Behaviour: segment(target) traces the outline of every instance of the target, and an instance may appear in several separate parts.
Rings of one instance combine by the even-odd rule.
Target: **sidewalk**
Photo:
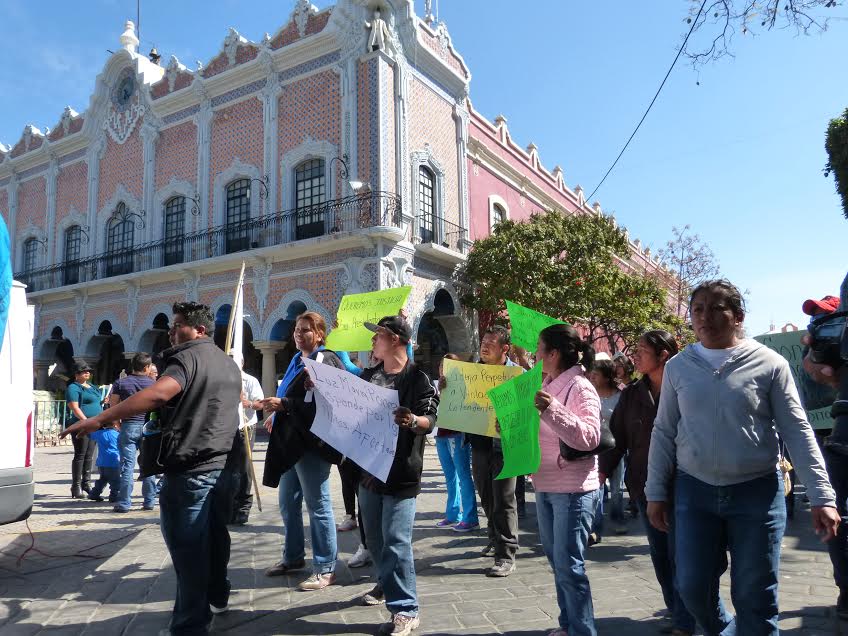
[[[62,635],[150,635],[168,625],[176,580],[158,526],[158,511],[141,512],[139,496],[132,513],[117,516],[109,504],[69,499],[71,446],[37,449],[36,505],[29,523],[32,538],[23,522],[0,527],[0,632],[5,636],[39,634]],[[486,543],[483,532],[462,534],[434,527],[443,510],[443,480],[434,447],[428,446],[414,539],[422,624],[418,634],[492,634],[543,635],[556,626],[557,608],[552,576],[537,541],[532,491],[528,493],[528,518],[521,521],[521,547],[516,573],[505,579],[486,578],[482,573],[491,560],[477,557]],[[337,567],[338,584],[319,592],[298,592],[294,586],[309,573],[266,579],[262,570],[280,559],[281,527],[275,489],[262,488],[263,513],[254,510],[248,526],[234,528],[230,572],[233,588],[229,613],[215,619],[214,632],[257,635],[340,634],[373,634],[388,615],[384,608],[360,607],[357,599],[373,586],[369,568],[349,570],[341,559]],[[587,569],[592,587],[598,631],[603,636],[657,635],[660,624],[655,615],[663,606],[652,568],[640,520],[630,521],[628,536],[608,536],[588,553]],[[798,512],[785,537],[781,576],[781,633],[806,636],[848,633],[848,624],[839,624],[832,609],[836,596],[828,555],[811,531],[809,516],[798,504]],[[340,558],[347,559],[358,545],[358,532],[339,533]],[[332,470],[333,492],[337,522],[343,517],[339,474]],[[266,443],[256,442],[256,472],[261,477]],[[35,540],[34,547],[18,565],[19,557]],[[731,600],[725,579],[723,596]]]

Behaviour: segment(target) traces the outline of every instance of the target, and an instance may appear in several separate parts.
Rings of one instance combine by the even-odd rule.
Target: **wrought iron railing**
[[[459,252],[465,252],[465,240],[467,236],[467,230],[458,225],[448,221],[442,217],[428,216],[423,215],[418,217],[417,230],[417,240],[421,243],[431,243],[438,244],[446,248]]]
[[[67,415],[67,404],[65,400],[39,400],[33,402],[33,417],[35,424],[36,433],[35,446],[42,446],[68,445],[70,437],[60,441],[59,434],[63,429]]]
[[[107,278],[135,272],[147,271],[161,267],[200,260],[248,250],[269,247],[324,235],[382,226],[401,228],[401,198],[395,194],[377,191],[352,196],[309,207],[264,216],[237,223],[227,224],[173,238],[162,239],[139,245],[130,250],[103,253],[89,257],[15,274],[15,278],[28,285],[28,291],[36,291]]]

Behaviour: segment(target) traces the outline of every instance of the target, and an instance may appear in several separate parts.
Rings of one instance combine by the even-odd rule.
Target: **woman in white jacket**
[[[739,290],[725,279],[704,283],[691,292],[690,307],[693,328],[699,340],[668,362],[663,379],[659,407],[652,434],[646,492],[649,519],[658,530],[668,531],[667,510],[673,496],[675,518],[677,579],[682,600],[707,635],[773,636],[778,634],[778,570],[781,541],[786,522],[783,482],[778,466],[779,454],[778,434],[787,445],[801,480],[808,488],[815,528],[826,541],[834,536],[839,519],[821,455],[801,404],[787,361],[763,345],[740,336],[745,306]],[[737,614],[734,618],[724,611],[715,594],[716,582],[726,544],[732,558],[731,595]]]

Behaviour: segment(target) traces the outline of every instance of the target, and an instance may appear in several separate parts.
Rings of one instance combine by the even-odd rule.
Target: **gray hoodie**
[[[788,448],[792,462],[802,482],[807,486],[812,506],[835,505],[835,496],[828,479],[823,459],[801,404],[788,362],[772,350],[753,340],[742,340],[738,351],[716,371],[689,346],[670,360],[665,369],[658,410],[651,438],[646,495],[648,501],[668,501],[672,478],[676,468],[708,484],[722,486],[748,481],[776,472],[779,455],[778,432]]]

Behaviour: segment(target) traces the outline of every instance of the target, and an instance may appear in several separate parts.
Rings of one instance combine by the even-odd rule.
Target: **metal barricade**
[[[67,404],[65,400],[33,401],[33,416],[35,425],[36,437],[35,442],[36,446],[48,446],[67,445],[71,444],[70,438],[59,440],[59,434],[63,429],[67,411]]]

